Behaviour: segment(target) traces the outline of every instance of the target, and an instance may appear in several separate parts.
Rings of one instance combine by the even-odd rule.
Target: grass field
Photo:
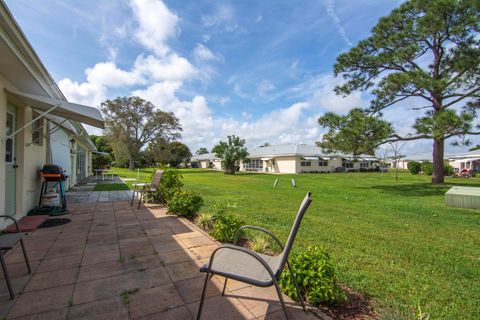
[[[192,169],[182,171],[185,186],[201,193],[205,201],[205,212],[217,204],[228,204],[236,214],[244,219],[246,223],[259,225],[271,230],[285,241],[300,202],[307,191],[313,191],[313,202],[305,217],[294,247],[297,250],[312,244],[323,245],[329,249],[336,263],[339,280],[352,288],[373,298],[382,317],[386,319],[415,319],[419,309],[433,319],[480,319],[480,210],[446,208],[444,204],[444,194],[451,185],[480,185],[480,179],[447,179],[444,186],[431,186],[428,177],[401,172],[399,182],[395,183],[394,174],[368,173],[285,175],[250,174],[225,175],[220,172]],[[149,181],[152,169],[141,171],[141,179]],[[137,176],[125,170],[118,170],[120,176]],[[290,180],[296,178],[297,188],[292,188]],[[280,180],[277,188],[272,187],[275,178]]]

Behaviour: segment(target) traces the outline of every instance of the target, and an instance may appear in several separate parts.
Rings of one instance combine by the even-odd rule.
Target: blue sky
[[[201,146],[211,147],[226,135],[236,134],[247,140],[248,146],[253,147],[267,141],[272,144],[294,142],[312,144],[320,139],[323,132],[316,122],[319,115],[327,111],[345,112],[354,106],[366,107],[369,99],[367,94],[356,93],[346,98],[335,96],[331,89],[341,80],[333,78],[333,66],[336,56],[367,36],[380,17],[386,15],[399,4],[399,0],[384,0],[252,1],[169,1],[149,0],[113,1],[7,0],[7,4],[36,51],[66,96],[70,101],[96,106],[106,99],[122,95],[138,95],[152,102],[162,110],[174,112],[181,121],[184,129],[183,140],[194,151]],[[399,106],[385,113],[400,133],[412,132],[410,127],[415,115],[410,111],[404,112],[406,106]],[[408,143],[406,150],[409,154],[429,151],[430,141]],[[447,151],[459,150],[448,146]]]

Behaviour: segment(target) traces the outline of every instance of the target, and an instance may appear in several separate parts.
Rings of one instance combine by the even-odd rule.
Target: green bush
[[[156,197],[156,200],[160,200],[163,199],[167,203],[172,199],[173,195],[183,187],[183,183],[182,181],[183,177],[178,170],[172,169],[166,169],[163,174]]]
[[[421,170],[421,163],[414,161],[409,161],[407,165],[407,167],[410,173],[413,174],[419,174]]]
[[[311,304],[317,306],[321,304],[334,305],[338,305],[346,300],[346,294],[336,285],[336,277],[334,271],[334,267],[329,254],[327,250],[319,246],[311,246],[306,250],[296,255],[290,260],[292,268],[298,282],[305,289],[303,298]],[[293,299],[298,301],[297,292],[290,274],[286,269],[281,275],[279,284],[284,292]]]
[[[214,224],[212,229],[209,234],[219,241],[232,243],[234,236],[236,232],[240,227],[244,225],[243,221],[237,218],[233,215],[228,213],[219,214],[214,216]]]
[[[432,175],[433,173],[433,166],[431,162],[426,161],[421,164],[421,169],[423,174],[428,175]]]
[[[444,167],[444,175],[446,176],[450,176],[454,174],[454,169],[451,165],[447,164]]]
[[[211,213],[205,212],[203,212],[199,214],[197,218],[196,223],[200,228],[208,232],[209,231],[213,228],[214,222],[214,215]]]
[[[267,249],[269,244],[267,239],[262,235],[259,235],[250,240],[250,246],[251,250],[260,253],[264,253]]]
[[[167,205],[169,212],[182,216],[189,218],[194,218],[203,205],[203,200],[201,196],[197,193],[193,191],[187,190],[178,190],[171,198]]]

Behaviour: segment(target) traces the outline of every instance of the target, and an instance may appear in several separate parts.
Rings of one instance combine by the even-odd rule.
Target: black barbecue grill
[[[60,200],[61,198],[63,212],[66,212],[67,208],[65,193],[64,182],[68,177],[62,167],[54,164],[45,164],[41,170],[40,173],[44,180],[42,184],[40,195],[39,203],[39,207],[42,207],[42,202],[44,195],[48,190],[48,183],[56,183],[52,186],[55,188],[58,184],[60,192]]]

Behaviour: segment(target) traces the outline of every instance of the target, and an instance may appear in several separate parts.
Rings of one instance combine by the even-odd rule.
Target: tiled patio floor
[[[198,269],[208,258],[212,250],[219,245],[186,220],[167,215],[165,208],[152,206],[132,209],[127,201],[96,201],[70,204],[70,223],[62,226],[37,230],[26,237],[26,246],[34,275],[28,275],[21,252],[18,248],[7,255],[6,259],[13,285],[17,295],[14,301],[9,300],[8,293],[4,279],[0,277],[0,318],[19,319],[193,319],[196,313],[204,278]],[[233,281],[228,282],[226,297],[220,296],[223,280],[215,277],[211,281],[202,319],[284,319],[273,288],[257,288]],[[291,319],[319,319],[319,314],[306,314],[295,304],[288,300]]]

